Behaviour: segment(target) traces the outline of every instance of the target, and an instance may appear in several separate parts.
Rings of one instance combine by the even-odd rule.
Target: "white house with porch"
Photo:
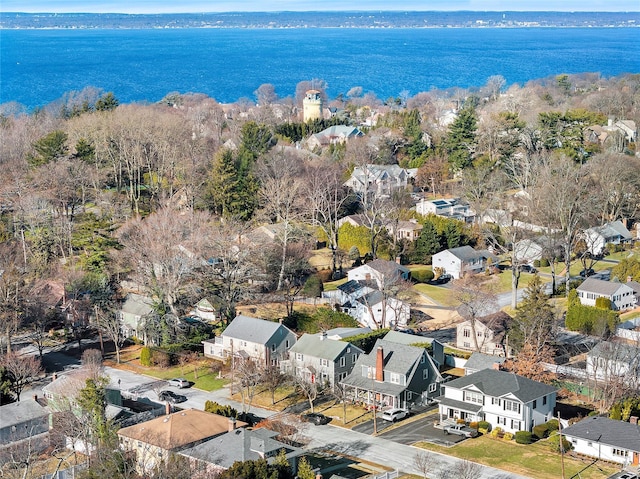
[[[553,417],[556,400],[556,388],[509,372],[493,369],[485,369],[440,385],[442,393],[438,399],[440,423],[461,419],[470,422],[485,420],[494,428],[500,427],[503,431],[512,433],[523,430],[531,432],[533,427],[546,422]]]

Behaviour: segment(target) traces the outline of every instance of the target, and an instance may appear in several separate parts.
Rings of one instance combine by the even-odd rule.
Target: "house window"
[[[468,342],[464,342],[463,345],[464,348],[470,348],[470,343]]]
[[[301,353],[296,353],[296,360],[301,361],[303,361],[303,354]]]
[[[326,359],[321,359],[321,366],[326,367],[328,366],[328,360]]]
[[[542,400],[542,404],[545,405],[547,404],[547,396],[543,396]]]
[[[412,393],[411,391],[407,391],[406,395],[406,399],[409,400],[413,399],[412,398]]]
[[[623,457],[628,457],[628,451],[626,450],[619,449],[613,448],[612,450],[612,454],[616,456]]]
[[[425,363],[425,355],[422,355],[421,358],[420,363],[423,364]]]
[[[537,400],[533,400],[532,405],[532,409],[536,409],[537,405]]]
[[[507,418],[498,416],[497,419],[497,424],[502,425],[506,425],[506,419]]]
[[[431,383],[428,388],[428,392],[432,393],[436,391],[437,387],[437,384],[435,383]]]
[[[400,375],[396,373],[390,373],[389,376],[389,382],[396,384],[400,384]]]
[[[505,400],[504,403],[504,410],[509,411],[520,413],[520,403],[515,401]]]
[[[289,340],[286,340],[285,343],[285,347],[288,349],[290,347],[290,343]]]
[[[492,405],[496,405],[500,406],[501,404],[501,399],[499,398],[492,397],[491,402]]]
[[[429,376],[429,372],[427,368],[426,368],[424,369],[423,370],[423,379],[427,380]]]
[[[465,391],[464,394],[464,401],[466,402],[470,402],[478,404],[483,404],[483,395],[480,393],[472,391]]]
[[[271,351],[274,352],[276,351],[276,346],[277,345],[273,344],[271,346]],[[256,348],[257,350],[257,347]]]
[[[340,359],[340,366],[343,367],[345,366],[346,362],[346,360],[344,356],[343,355]]]
[[[515,430],[520,430],[520,421],[516,420],[512,420],[511,423],[511,428]]]
[[[468,329],[464,329],[463,332],[463,337],[470,337],[470,330]]]
[[[357,359],[357,355],[355,354],[353,354],[352,357],[352,362],[354,365]]]

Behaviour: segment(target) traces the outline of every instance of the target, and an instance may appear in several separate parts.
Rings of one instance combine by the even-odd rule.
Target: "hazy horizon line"
[[[66,11],[62,12],[50,11],[2,11],[0,8],[0,14],[26,14],[30,15],[45,14],[61,15],[76,14],[108,14],[131,15],[161,15],[184,14],[218,14],[277,13],[357,13],[388,12],[420,13],[435,12],[442,12],[455,13],[459,12],[482,13],[563,13],[567,14],[598,13],[640,13],[640,9],[636,10],[542,10],[498,10],[476,9],[426,9],[422,10],[410,9],[372,9],[364,10],[360,9],[346,10],[337,10],[333,9],[321,10],[316,9],[312,10],[240,10],[218,11],[203,11],[199,10],[185,11],[172,11],[174,12],[160,11],[129,12],[121,11]]]

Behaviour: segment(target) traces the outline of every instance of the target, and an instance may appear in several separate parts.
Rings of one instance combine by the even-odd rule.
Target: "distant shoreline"
[[[208,29],[240,28],[251,29],[296,29],[305,28],[390,29],[426,28],[431,29],[474,28],[486,29],[535,28],[629,28],[640,27],[640,12],[574,12],[462,11],[312,11],[308,12],[285,11],[281,12],[173,13],[150,14],[146,13],[40,13],[8,12],[0,13],[0,30],[30,30],[167,29],[201,28]]]

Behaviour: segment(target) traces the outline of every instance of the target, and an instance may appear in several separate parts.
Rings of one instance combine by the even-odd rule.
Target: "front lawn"
[[[452,447],[445,447],[423,442],[414,444],[419,447],[494,467],[530,477],[536,479],[547,479],[553,477],[562,477],[561,455],[551,451],[546,441],[541,441],[528,445],[517,444],[513,441],[508,441],[483,436],[470,440],[466,440]],[[581,479],[600,479],[608,476],[620,469],[604,463],[594,465],[583,472],[581,472],[592,460],[588,459],[581,460],[565,455],[564,459],[565,477],[574,477],[579,471]]]

